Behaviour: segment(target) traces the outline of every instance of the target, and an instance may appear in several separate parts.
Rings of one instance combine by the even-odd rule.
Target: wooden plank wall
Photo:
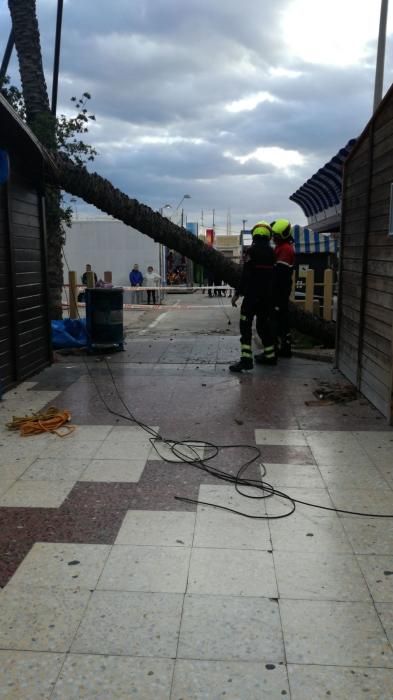
[[[356,382],[361,392],[391,421],[392,417],[391,401],[393,356],[392,351],[393,309],[393,237],[388,236],[389,224],[390,186],[393,181],[393,94],[377,113],[374,123],[358,149],[347,165],[343,192],[344,202],[342,261],[342,307],[338,349],[339,367],[350,380]],[[366,258],[363,265],[363,245],[366,239]]]
[[[0,383],[0,393],[7,387],[15,381],[16,377],[13,362],[15,351],[11,332],[12,322],[11,290],[10,273],[10,256],[8,230],[8,222],[6,188],[3,185],[0,189]]]
[[[46,290],[45,263],[43,252],[42,227],[40,212],[40,198],[36,190],[22,181],[13,181],[10,190],[10,203],[12,227],[12,247],[15,275],[16,319],[17,350],[16,356],[18,380],[22,380],[49,364],[48,324]]]
[[[340,308],[338,354],[338,366],[351,382],[357,384],[357,369],[358,351],[360,339],[359,327],[361,303],[363,240],[366,228],[366,212],[369,181],[368,163],[369,159],[369,139],[368,137],[358,149],[347,167],[343,187],[343,211],[340,253],[341,259],[340,282]]]
[[[8,188],[2,187],[0,207],[0,378],[4,389],[18,381],[22,381],[49,364],[50,360],[49,331],[47,307],[45,265],[40,197],[35,188],[26,182],[16,178],[14,170]]]
[[[372,174],[370,186],[367,267],[365,282],[365,297],[363,343],[360,361],[360,389],[381,411],[387,418],[391,419],[391,392],[392,370],[393,290],[393,238],[388,235],[389,227],[390,187],[393,182],[393,100],[392,96],[375,117],[372,156]]]

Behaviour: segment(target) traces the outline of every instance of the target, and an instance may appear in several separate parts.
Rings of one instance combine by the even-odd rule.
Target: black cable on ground
[[[254,516],[216,504],[202,502],[196,499],[190,499],[175,496],[175,500],[208,505],[254,519],[279,519],[290,516],[295,510],[297,504],[333,512],[359,516],[381,518],[393,518],[393,514],[386,514],[364,513],[320,505],[297,499],[277,489],[262,479],[266,474],[266,468],[262,464],[263,472],[260,480],[240,477],[241,473],[246,471],[261,455],[259,448],[252,445],[218,445],[205,441],[191,440],[174,442],[161,437],[156,432],[156,437],[149,439],[163,461],[170,463],[178,463],[178,460],[171,460],[161,455],[156,447],[155,442],[161,442],[169,447],[173,454],[184,462],[196,467],[220,479],[234,484],[237,492],[244,497],[254,499],[264,499],[274,496],[280,497],[288,501],[291,505],[291,509],[286,513],[278,515]],[[252,449],[258,452],[256,456],[242,465],[235,476],[206,464],[207,461],[218,455],[221,450],[230,448]],[[186,455],[177,449],[177,446],[183,446],[192,449],[199,445],[201,447],[214,449],[215,453],[207,458],[201,459],[195,449],[196,458],[188,459]],[[129,414],[129,419],[144,429],[150,432],[152,429],[136,419],[127,406],[121,396],[111,369],[107,362],[106,363],[116,393]],[[262,495],[253,495],[240,491],[239,486],[251,487],[262,491]]]
[[[227,320],[227,325],[231,325],[231,320],[229,315],[226,310],[226,306],[223,302],[222,300],[223,298],[221,295],[222,290],[221,289],[218,295],[220,305]]]
[[[176,441],[164,438],[152,428],[135,417],[124,400],[119,390],[111,367],[105,357],[105,364],[118,399],[126,411],[126,415],[112,409],[108,404],[91,372],[85,357],[83,359],[85,366],[100,399],[106,409],[110,414],[135,424],[150,435],[149,441],[163,461],[169,464],[179,464],[179,460],[211,475],[220,480],[233,484],[240,495],[246,498],[263,500],[276,496],[288,501],[289,511],[279,515],[252,515],[221,505],[183,497],[175,496],[175,500],[201,505],[205,505],[256,520],[273,520],[280,519],[290,516],[296,509],[297,504],[337,513],[374,518],[393,518],[393,514],[385,514],[365,513],[320,505],[297,499],[277,489],[263,479],[266,474],[265,464],[261,463],[262,472],[261,479],[253,479],[242,476],[261,456],[261,450],[253,445],[219,445],[206,441],[188,439],[184,441]],[[221,453],[224,449],[249,449],[255,451],[256,455],[242,464],[235,476],[206,463]],[[158,447],[160,443],[166,446],[177,459],[170,459],[160,453]],[[202,450],[211,449],[212,454],[202,459],[197,451],[198,446]],[[241,491],[239,487],[246,487],[255,489],[262,493],[252,494]],[[186,448],[196,455],[192,458],[180,451],[181,447]],[[63,250],[64,260],[69,271],[68,262]],[[79,309],[76,310],[80,320]]]

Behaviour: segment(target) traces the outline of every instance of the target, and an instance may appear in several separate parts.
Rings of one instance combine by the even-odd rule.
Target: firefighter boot
[[[291,358],[292,356],[292,342],[291,335],[287,334],[281,341],[280,347],[278,351],[278,355],[281,357],[286,358]]]
[[[241,372],[245,370],[252,370],[253,368],[253,362],[252,358],[245,357],[241,357],[240,361],[230,366],[229,369],[232,372]]]
[[[269,357],[264,354],[266,353],[262,353],[258,355],[254,355],[254,359],[256,363],[256,364],[263,365],[276,365],[277,363],[277,358],[275,354]]]
[[[277,365],[277,358],[276,349],[274,345],[265,346],[263,353],[253,356],[257,364],[266,365]]]
[[[292,350],[290,345],[282,345],[278,352],[279,357],[286,358],[291,358],[292,356]]]

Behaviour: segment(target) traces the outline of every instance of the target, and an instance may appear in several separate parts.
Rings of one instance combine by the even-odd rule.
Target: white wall
[[[134,264],[138,264],[143,275],[150,264],[159,273],[159,244],[136,230],[110,217],[90,218],[79,217],[73,220],[72,228],[66,230],[66,239],[65,252],[70,270],[76,270],[79,281],[87,263],[91,264],[98,277],[103,278],[104,271],[109,270],[113,272],[113,283],[117,285],[129,286],[129,274]],[[66,282],[67,274],[66,268],[64,274]]]

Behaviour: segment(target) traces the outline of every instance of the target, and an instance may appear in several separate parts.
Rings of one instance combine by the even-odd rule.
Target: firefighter
[[[291,223],[286,219],[279,219],[271,223],[273,240],[275,245],[274,303],[275,309],[276,332],[278,344],[277,353],[280,357],[292,357],[292,348],[289,318],[289,300],[292,288],[292,277],[295,261],[295,255],[293,243]],[[257,363],[262,361],[263,356],[259,355],[254,358]]]
[[[253,241],[243,268],[240,284],[232,299],[232,306],[236,306],[236,303],[240,296],[244,296],[240,311],[241,356],[240,361],[228,367],[231,372],[239,372],[253,369],[252,340],[252,325],[254,316],[256,316],[256,328],[264,346],[264,358],[262,364],[273,365],[277,363],[273,330],[273,282],[275,258],[273,249],[270,244],[271,234],[271,227],[266,221],[257,222],[252,230]]]

